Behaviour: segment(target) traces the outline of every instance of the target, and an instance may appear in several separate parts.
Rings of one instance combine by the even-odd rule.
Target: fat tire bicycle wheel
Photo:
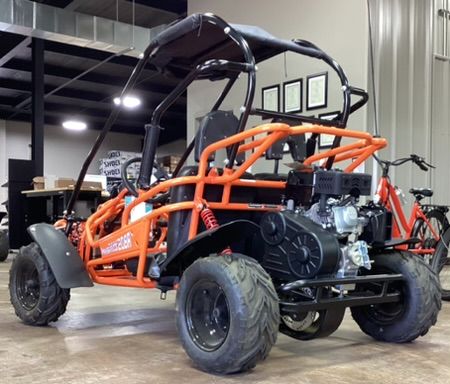
[[[429,225],[423,220],[419,218],[415,222],[413,231],[412,232],[412,237],[415,237],[421,240],[418,246],[412,247],[418,249],[433,249],[437,247],[439,240],[436,239],[430,229]],[[434,208],[426,212],[425,215],[435,233],[439,234],[441,236],[450,226],[447,218],[444,212],[438,209]],[[432,265],[435,252],[434,253],[425,255],[424,256],[425,261],[430,265]]]

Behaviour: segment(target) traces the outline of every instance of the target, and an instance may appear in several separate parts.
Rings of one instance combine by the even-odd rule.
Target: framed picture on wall
[[[263,110],[279,112],[280,108],[280,86],[278,85],[274,85],[262,88],[262,108]]]
[[[322,108],[326,108],[327,104],[328,84],[328,72],[324,72],[318,74],[307,76],[306,85],[306,98],[307,100],[306,105],[306,109],[310,110]]]
[[[334,140],[334,135],[321,134],[319,137],[319,149],[322,149],[331,148]],[[339,115],[340,111],[335,111],[333,112],[329,112],[317,115],[321,119],[328,120],[332,120]]]
[[[297,113],[302,112],[302,104],[303,82],[303,78],[298,79],[294,80],[283,83],[283,101],[284,109],[283,107],[284,112],[289,113]]]

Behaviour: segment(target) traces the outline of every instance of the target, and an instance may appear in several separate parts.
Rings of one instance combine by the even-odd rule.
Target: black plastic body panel
[[[309,170],[301,171],[291,170],[288,175],[286,186],[286,199],[291,199],[295,201],[296,205],[310,205],[312,201],[313,194],[314,180],[314,173]]]
[[[236,220],[223,225],[215,229],[203,231],[190,241],[188,241],[174,253],[170,255],[166,261],[160,266],[163,273],[171,267],[170,263],[174,263],[179,267],[181,271],[185,269],[194,261],[198,258],[208,256],[211,254],[218,253],[238,241],[238,242],[246,239],[250,241],[260,228],[257,224],[248,220]]]
[[[380,206],[366,206],[361,209],[360,213],[368,218],[368,224],[364,228],[363,232],[358,239],[366,241],[369,245],[378,246],[383,246],[385,243],[390,241],[392,237],[392,213],[385,208]]]
[[[38,244],[47,260],[54,275],[59,285],[63,288],[92,287],[93,284],[77,251],[64,234],[64,233],[56,229],[50,224],[40,223],[29,226],[28,231],[33,240]]]
[[[262,233],[265,243],[264,257],[262,265],[272,277],[285,281],[291,281],[299,279],[313,278],[323,275],[334,274],[338,266],[340,253],[340,248],[337,238],[331,233],[301,214],[287,211],[277,213],[271,212],[264,215],[260,223]]]
[[[230,203],[265,204],[272,204],[277,205],[281,203],[283,193],[285,189],[267,188],[256,188],[253,186],[237,186],[232,188],[230,198]],[[182,210],[170,213],[167,240],[168,255],[170,259],[187,241],[191,215],[191,210]],[[245,220],[252,220],[254,214],[248,211],[216,210],[215,215],[219,224],[222,225],[235,221],[237,218]],[[186,201],[192,201],[195,193],[195,185],[189,184],[173,187],[170,191],[170,199],[171,203],[176,203]],[[206,184],[203,196],[207,202],[221,202],[223,191],[223,186],[219,185]],[[264,178],[257,175],[254,176],[245,172],[241,179],[249,179],[278,180],[282,181],[285,177],[281,175],[265,174],[268,177]],[[198,166],[188,166],[181,169],[179,173],[178,177],[196,175],[198,171]],[[199,232],[206,230],[202,222],[199,224]],[[217,173],[222,174],[223,170],[219,168]]]

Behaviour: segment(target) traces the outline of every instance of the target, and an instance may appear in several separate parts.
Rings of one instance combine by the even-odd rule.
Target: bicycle
[[[389,175],[390,166],[399,166],[411,161],[418,166],[421,170],[426,171],[435,167],[427,162],[421,157],[412,153],[409,157],[390,161],[382,160],[375,156],[374,157],[382,169],[382,175],[379,181],[377,191],[375,202],[383,206],[392,213],[392,237],[405,239],[405,243],[395,247],[401,250],[408,250],[424,256],[425,260],[429,265],[433,264],[433,256],[441,236],[450,226],[449,222],[446,215],[449,209],[447,206],[427,204],[422,204],[422,199],[433,196],[433,191],[428,188],[411,188],[409,191],[415,198],[409,219],[404,211],[403,206],[405,203],[404,194],[400,188],[392,184]]]

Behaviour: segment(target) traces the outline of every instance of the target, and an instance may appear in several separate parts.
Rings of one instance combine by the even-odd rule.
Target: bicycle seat
[[[429,197],[433,196],[433,190],[432,190],[428,188],[412,188],[408,191],[415,196]]]

